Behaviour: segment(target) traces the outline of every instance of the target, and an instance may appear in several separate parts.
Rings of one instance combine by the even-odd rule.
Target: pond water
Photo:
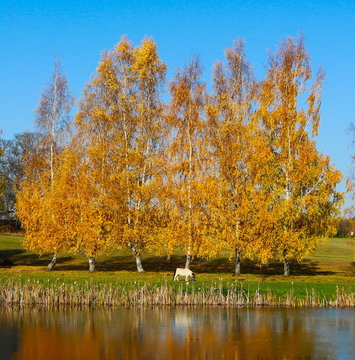
[[[84,359],[258,359],[355,359],[355,309],[297,309],[275,308],[197,308],[178,307],[174,308],[158,307],[150,308],[141,308],[106,310],[78,310],[4,309],[0,310],[0,360],[15,359],[38,360],[65,359],[69,360]]]

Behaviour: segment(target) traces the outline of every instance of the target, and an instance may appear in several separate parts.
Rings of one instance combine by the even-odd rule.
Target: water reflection
[[[318,309],[314,310],[278,309],[177,308],[156,308],[146,308],[107,310],[79,310],[53,311],[33,309],[21,310],[8,309],[0,311],[0,359],[50,360],[55,359],[219,359],[346,359],[355,358],[355,347],[353,343],[355,335],[355,312],[350,309]]]

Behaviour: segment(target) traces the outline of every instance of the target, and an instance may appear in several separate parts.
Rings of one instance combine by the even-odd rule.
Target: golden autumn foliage
[[[341,179],[341,174],[330,165],[329,157],[324,156],[317,151],[314,139],[318,132],[320,116],[321,87],[324,75],[321,71],[317,72],[314,82],[309,85],[312,75],[310,61],[301,38],[295,41],[291,38],[282,43],[275,55],[270,55],[270,62],[266,79],[261,84],[261,89],[259,101],[259,115],[262,120],[268,140],[268,145],[273,155],[274,182],[272,188],[274,203],[271,210],[276,214],[275,229],[272,233],[274,253],[278,254],[285,262],[285,275],[289,275],[288,260],[292,258],[299,260],[306,254],[315,250],[316,240],[334,231],[335,224],[334,219],[341,205],[342,195],[334,189]],[[301,99],[305,99],[303,108]]]
[[[205,84],[201,81],[202,71],[201,65],[197,59],[193,59],[190,64],[176,74],[170,86],[171,100],[167,118],[170,129],[171,140],[168,145],[167,154],[168,199],[169,213],[169,241],[174,243],[174,247],[183,247],[187,257],[185,267],[189,268],[191,259],[197,255],[208,255],[215,250],[208,235],[209,214],[206,204],[208,195],[208,187],[206,187],[207,170],[206,166],[207,146],[206,140],[204,135],[206,123],[204,118],[205,96]]]
[[[90,270],[95,270],[95,259],[100,253],[115,248],[129,247],[135,257],[138,271],[143,271],[140,252],[145,249],[170,256],[176,249],[185,251],[187,269],[194,256],[212,257],[223,251],[235,257],[235,273],[240,273],[240,258],[252,258],[263,264],[276,256],[285,262],[285,275],[289,274],[289,259],[299,260],[306,254],[314,250],[318,239],[332,232],[343,196],[335,190],[342,176],[330,163],[330,159],[318,152],[315,141],[320,119],[321,85],[324,75],[320,71],[313,80],[310,61],[301,38],[295,40],[291,38],[282,43],[276,53],[271,55],[265,79],[257,82],[245,57],[243,41],[237,41],[233,48],[225,50],[226,64],[216,63],[213,76],[213,90],[209,94],[202,79],[202,67],[196,58],[175,75],[170,85],[170,98],[167,102],[164,85],[167,68],[160,58],[154,40],[147,38],[137,47],[124,37],[112,51],[104,53],[97,68],[97,73],[86,86],[75,119],[72,139],[59,146],[60,127],[56,125],[61,118],[57,112],[49,113],[48,96],[41,101],[42,119],[40,123],[45,139],[38,150],[24,160],[25,178],[17,195],[17,214],[26,230],[25,246],[38,253],[67,251],[80,252],[87,256]],[[64,95],[62,105],[64,115],[67,108]],[[65,80],[61,86],[67,90]]]
[[[97,69],[97,76],[88,84],[81,102],[76,122],[78,143],[84,149],[83,158],[87,163],[86,176],[91,177],[90,184],[95,184],[89,204],[96,204],[96,220],[90,223],[105,230],[97,236],[105,237],[110,245],[129,246],[136,258],[138,270],[143,271],[140,259],[140,253],[143,248],[150,246],[150,236],[157,217],[157,190],[159,186],[159,178],[157,174],[159,155],[162,149],[161,145],[163,132],[162,115],[163,108],[158,95],[165,77],[166,67],[159,58],[155,43],[150,39],[145,39],[139,47],[135,47],[124,37],[117,45],[113,51],[105,54]]]
[[[51,81],[48,86],[44,89],[38,106],[36,110],[36,126],[39,132],[39,136],[40,140],[39,145],[41,152],[38,157],[30,154],[25,154],[26,160],[32,164],[28,167],[33,170],[27,173],[27,178],[29,181],[36,171],[39,177],[33,180],[41,183],[35,187],[42,192],[40,209],[42,210],[42,223],[43,238],[48,237],[47,241],[43,239],[36,244],[36,238],[26,240],[32,248],[39,248],[41,252],[46,251],[50,248],[53,249],[54,255],[53,267],[55,262],[56,253],[65,247],[62,241],[61,224],[60,218],[57,215],[57,208],[52,204],[54,196],[55,187],[53,183],[56,172],[60,167],[60,155],[63,150],[66,136],[69,128],[68,116],[73,103],[73,99],[69,91],[66,77],[63,75],[59,61],[56,61]],[[22,190],[27,191],[24,187]],[[50,270],[51,266],[47,269]]]
[[[17,195],[17,215],[26,229],[25,246],[29,249],[39,253],[50,252],[54,253],[53,259],[46,270],[51,270],[56,262],[57,252],[67,249],[63,237],[61,220],[57,213],[58,208],[53,204],[55,187],[53,183],[56,172],[60,167],[60,155],[64,148],[69,127],[68,116],[73,103],[73,99],[69,91],[66,77],[61,73],[60,62],[56,61],[51,81],[42,94],[39,105],[36,111],[36,125],[38,129],[40,139],[38,148],[24,154],[22,161],[25,175]]]
[[[83,154],[72,142],[72,148],[66,150],[63,156],[63,163],[56,175],[53,182],[55,189],[52,194],[52,205],[57,211],[56,216],[60,219],[62,235],[67,249],[71,251],[83,253],[88,258],[90,270],[94,271],[95,265],[95,257],[106,249],[111,239],[112,235],[110,223],[107,219],[108,212],[102,206],[99,202],[100,201],[95,184],[90,176],[90,172],[89,167],[83,159]]]
[[[226,49],[227,66],[220,63],[215,64],[214,79],[214,92],[210,99],[207,109],[211,164],[214,188],[213,195],[209,200],[214,219],[215,236],[218,240],[218,244],[222,249],[226,249],[235,255],[235,273],[240,274],[240,259],[243,255],[249,257],[256,253],[264,263],[271,255],[271,249],[268,236],[270,224],[265,180],[265,174],[270,156],[270,152],[266,144],[255,113],[256,99],[258,89],[249,65],[245,58],[243,41],[237,41],[233,49]]]

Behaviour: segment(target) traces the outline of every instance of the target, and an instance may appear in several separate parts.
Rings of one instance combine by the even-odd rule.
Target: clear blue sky
[[[127,35],[136,45],[146,36],[153,36],[158,45],[161,57],[168,65],[170,79],[176,68],[189,61],[191,56],[199,55],[205,68],[206,80],[209,81],[213,63],[218,59],[222,60],[225,48],[232,45],[233,40],[242,37],[246,43],[248,56],[259,78],[263,76],[267,62],[267,50],[274,50],[276,45],[288,36],[296,36],[303,31],[314,68],[322,65],[327,75],[323,95],[322,115],[318,145],[320,151],[330,155],[332,161],[347,177],[350,173],[351,138],[345,132],[350,123],[355,121],[355,1],[307,0],[212,1],[206,0],[140,1],[136,0],[118,1],[97,0],[77,1],[55,0],[1,0],[0,5],[0,40],[1,46],[0,79],[0,127],[3,131],[3,137],[9,139],[16,133],[33,129],[34,111],[39,99],[42,87],[48,83],[55,57],[60,58],[72,92],[78,99],[85,84],[94,73],[102,51],[113,48],[122,35]]]

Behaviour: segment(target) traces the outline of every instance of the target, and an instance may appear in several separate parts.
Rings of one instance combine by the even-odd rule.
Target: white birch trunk
[[[57,261],[57,253],[55,252],[51,261],[48,265],[46,269],[46,271],[51,271],[55,265]]]
[[[190,269],[190,264],[192,259],[190,249],[188,249],[188,252],[186,258],[185,269]]]
[[[128,246],[132,251],[136,261],[137,271],[140,273],[144,272],[144,269],[142,264],[140,251],[136,248],[136,246],[131,243],[128,243]]]
[[[89,266],[89,270],[90,272],[94,272],[95,270],[95,258],[85,253],[86,256],[88,260]]]
[[[135,255],[137,270],[140,273],[144,272],[143,265],[142,267],[141,257],[139,253]]]
[[[288,259],[284,259],[284,276],[290,276],[290,263]]]
[[[235,275],[240,275],[241,269],[240,257],[240,253],[238,249],[236,247],[235,252]]]

